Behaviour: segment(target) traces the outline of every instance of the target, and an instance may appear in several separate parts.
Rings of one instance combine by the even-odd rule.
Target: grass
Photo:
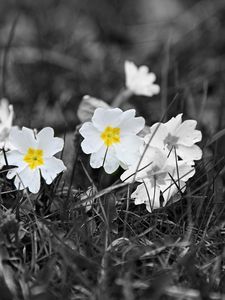
[[[80,136],[73,131],[78,124],[76,113],[79,102],[83,95],[88,93],[112,103],[123,84],[122,62],[125,58],[136,57],[141,61],[138,50],[134,53],[128,49],[138,47],[136,39],[132,40],[132,29],[125,35],[112,5],[105,1],[105,15],[99,12],[94,5],[87,8],[82,3],[69,1],[65,4],[51,1],[35,5],[23,0],[20,4],[1,2],[2,32],[7,32],[8,40],[0,39],[3,58],[2,69],[2,96],[7,96],[15,107],[17,124],[40,128],[50,124],[58,133],[65,136],[66,147],[62,156],[67,161],[68,173],[59,177],[49,187],[43,182],[40,192],[36,195],[16,191],[11,181],[5,179],[6,169],[0,170],[0,300],[59,300],[64,299],[101,300],[214,299],[225,299],[225,261],[224,148],[224,72],[223,53],[225,44],[223,39],[225,4],[217,0],[212,8],[210,1],[200,1],[197,6],[186,7],[185,12],[197,20],[192,30],[188,30],[175,41],[169,43],[159,34],[157,47],[144,59],[158,75],[158,83],[162,82],[161,99],[156,97],[150,101],[134,96],[128,107],[134,107],[146,118],[148,125],[160,120],[163,111],[166,118],[184,112],[185,117],[197,119],[204,138],[201,145],[204,150],[204,158],[198,163],[195,177],[190,180],[186,192],[181,195],[179,201],[148,213],[143,205],[135,206],[130,197],[133,186],[122,183],[118,180],[121,170],[109,177],[99,170],[90,170],[88,159],[80,150]],[[182,16],[175,21],[175,28],[181,30]],[[117,26],[111,27],[106,16]],[[204,6],[204,18],[200,15]],[[126,12],[132,22],[132,14]]]

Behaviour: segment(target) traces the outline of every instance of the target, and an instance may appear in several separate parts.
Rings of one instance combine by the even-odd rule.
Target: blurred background
[[[124,86],[124,63],[126,59],[133,60],[137,65],[146,64],[157,76],[157,82],[161,87],[161,93],[153,98],[133,97],[130,106],[134,106],[140,114],[144,116],[149,124],[160,119],[162,111],[175,96],[176,100],[169,111],[168,117],[182,111],[189,117],[197,119],[209,135],[219,130],[224,126],[225,64],[225,0],[137,0],[40,0],[36,1],[24,0],[0,0],[0,21],[1,77],[0,86],[1,96],[6,96],[14,106],[16,117],[16,124],[39,128],[52,125],[58,134],[72,136],[75,128],[79,122],[76,115],[77,108],[83,96],[87,94],[103,99],[110,103]],[[71,149],[72,139],[68,137],[67,148]]]

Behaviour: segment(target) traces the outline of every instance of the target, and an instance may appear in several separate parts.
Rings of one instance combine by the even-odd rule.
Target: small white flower
[[[165,152],[157,148],[153,147],[148,147],[147,151],[146,151],[140,164],[140,166],[138,162],[127,170],[121,175],[121,181],[131,182],[135,179],[136,181],[141,183],[133,193],[132,192],[131,198],[135,199],[135,203],[136,205],[144,203],[146,205],[146,209],[150,212],[155,209],[160,207],[160,193],[163,198],[163,205],[165,205],[173,195],[175,195],[179,190],[184,191],[186,187],[186,181],[195,174],[195,170],[191,162],[177,161],[177,163],[173,157],[167,157]]]
[[[171,118],[168,122],[164,123],[158,123],[154,124],[151,128],[151,134],[146,135],[145,140],[146,144],[150,141],[150,146],[157,147],[166,151],[167,155],[171,155],[172,152],[174,156],[174,153],[182,159],[188,161],[192,161],[201,159],[202,155],[202,151],[199,146],[194,144],[202,140],[202,136],[201,131],[195,129],[198,121],[192,120],[187,120],[182,123],[182,114],[180,114],[175,117]]]
[[[124,64],[125,69],[126,85],[127,89],[131,90],[135,95],[139,95],[148,96],[150,97],[159,93],[160,89],[159,85],[155,84],[156,77],[154,73],[150,72],[149,73],[149,68],[146,66],[141,66],[138,68],[134,63],[129,61],[125,61],[125,66]]]
[[[15,150],[7,152],[7,158],[8,164],[17,167],[10,170],[7,175],[8,180],[14,178],[15,176],[14,183],[17,189],[21,190],[28,187],[31,193],[37,193],[40,188],[40,182],[41,176],[44,178],[47,184],[51,184],[58,174],[65,170],[66,168],[62,161],[62,160],[55,158],[54,155],[62,150],[64,145],[63,139],[54,137],[54,130],[49,127],[43,128],[40,132],[35,135],[33,130],[23,127],[22,130],[13,127],[10,132],[9,139]]]
[[[10,146],[8,142],[9,132],[12,126],[13,117],[14,115],[13,106],[11,105],[9,105],[9,103],[7,99],[3,98],[0,102],[0,148],[1,148],[5,147],[6,149],[10,148]]]
[[[87,122],[83,124],[80,130],[80,133],[84,138],[81,144],[82,150],[87,154],[91,154],[90,165],[94,168],[99,168],[103,166],[107,174],[113,173],[119,166],[119,165],[125,168],[132,164],[138,159],[140,154],[139,149],[143,142],[141,138],[136,135],[144,128],[145,120],[141,117],[135,117],[135,110],[133,109],[124,112],[118,108],[111,109],[97,108],[92,118],[92,122]]]

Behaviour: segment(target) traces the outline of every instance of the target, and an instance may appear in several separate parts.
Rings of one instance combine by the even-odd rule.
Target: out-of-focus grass
[[[224,137],[212,140],[212,136],[224,127],[224,70],[223,53],[225,48],[224,27],[225,1],[140,1],[136,5],[130,1],[51,1],[0,1],[0,44],[2,52],[8,40],[10,29],[15,19],[18,18],[8,57],[5,81],[6,95],[16,108],[16,124],[40,128],[46,125],[53,126],[58,133],[67,135],[64,156],[70,170],[68,177],[58,178],[50,188],[44,184],[39,194],[35,195],[13,191],[14,187],[5,178],[5,171],[1,170],[0,249],[0,300],[18,299],[31,300],[84,299],[103,300],[126,299],[225,299],[224,248]],[[196,176],[189,183],[187,191],[178,202],[149,214],[143,206],[135,206],[130,199],[130,186],[121,186],[108,192],[118,180],[120,171],[112,176],[107,176],[100,171],[91,171],[85,157],[79,152],[79,137],[73,142],[75,127],[78,123],[76,111],[82,96],[88,94],[104,99],[110,103],[124,85],[123,62],[128,58],[149,65],[157,75],[162,88],[161,95],[150,100],[134,96],[131,104],[145,117],[148,125],[158,120],[175,95],[177,100],[168,112],[168,117],[183,111],[185,117],[197,119],[204,138],[201,146],[204,150],[204,158],[197,166]],[[92,210],[87,212],[82,204],[83,194],[91,184],[102,194],[93,201]]]

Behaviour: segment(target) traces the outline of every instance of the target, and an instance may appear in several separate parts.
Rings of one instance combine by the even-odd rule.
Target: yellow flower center
[[[44,164],[43,154],[43,150],[39,149],[29,148],[26,154],[23,159],[26,162],[30,168],[31,169],[33,170],[39,166]]]
[[[107,147],[108,147],[115,143],[119,143],[120,141],[120,128],[114,127],[116,128],[110,127],[112,126],[107,126],[103,132],[101,133],[101,137]]]

